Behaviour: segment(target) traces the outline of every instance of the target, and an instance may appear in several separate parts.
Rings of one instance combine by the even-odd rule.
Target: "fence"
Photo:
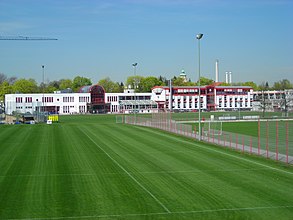
[[[290,164],[293,164],[293,121],[276,121],[263,120],[265,121],[258,120],[258,134],[251,136],[242,134],[223,131],[222,129],[210,129],[205,131],[206,126],[202,126],[201,140],[210,143],[233,149],[237,151],[245,152],[250,154],[254,154]],[[181,135],[197,139],[199,139],[199,136],[194,125],[189,124],[179,123],[172,119],[171,113],[155,113],[148,117],[137,115],[124,115],[123,119],[118,121],[129,124],[151,127],[156,128]]]
[[[124,117],[117,119],[116,117],[116,122],[130,124],[143,126],[161,129],[169,132],[194,138],[198,138],[198,136],[196,133],[195,127],[189,124],[186,124],[178,123],[174,120],[172,120],[171,115],[171,113],[154,113],[149,117],[138,115],[124,115]]]

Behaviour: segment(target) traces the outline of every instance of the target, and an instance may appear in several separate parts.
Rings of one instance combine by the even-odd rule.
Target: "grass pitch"
[[[77,116],[73,117],[60,117],[61,123],[50,125],[0,125],[0,219],[141,219],[292,219],[293,213],[293,168],[261,158],[250,157],[227,149],[218,148],[154,129],[119,124],[115,124],[114,116]]]

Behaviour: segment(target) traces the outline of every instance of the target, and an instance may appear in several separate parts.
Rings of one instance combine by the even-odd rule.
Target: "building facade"
[[[109,104],[110,106],[109,113],[127,113],[125,114],[132,113],[153,113],[158,112],[158,103],[152,100],[151,101],[152,93],[137,93],[132,89],[125,89],[123,93],[106,93],[105,98],[105,102]]]
[[[170,87],[164,86],[157,86],[152,89],[152,99],[158,103],[159,109],[173,110],[184,111],[197,111],[200,103],[201,110],[206,111],[214,111],[221,110],[225,111],[238,110],[252,110],[253,94],[253,88],[246,86],[220,86],[216,84],[215,85],[201,86],[200,88],[197,86],[173,86],[171,90]]]
[[[100,85],[95,85],[91,86],[87,86],[81,87],[78,93],[64,93],[60,92],[40,94],[5,94],[5,113],[10,115],[16,112],[22,114],[29,113],[33,114],[37,112],[46,112],[65,115],[68,114],[103,113],[151,113],[158,112],[158,105],[155,101],[151,100],[152,93],[135,93],[133,89],[127,89],[122,93],[105,93],[105,90]]]
[[[91,94],[89,93],[47,93],[43,94],[5,94],[5,113],[10,115],[16,112],[24,114],[29,113],[33,114],[35,112],[46,112],[58,114],[74,114],[78,113],[79,114],[86,113],[88,109],[86,104],[90,102]]]
[[[262,111],[264,110],[268,112],[278,111],[281,112],[289,112],[293,111],[293,91],[291,88],[290,90],[274,91],[276,90],[270,91],[255,91],[253,94],[253,101],[254,99],[253,107],[253,111]]]

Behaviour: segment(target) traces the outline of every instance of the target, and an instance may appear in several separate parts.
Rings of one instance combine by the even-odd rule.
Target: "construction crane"
[[[59,40],[55,38],[39,37],[35,37],[19,36],[1,36],[0,34],[0,40]]]

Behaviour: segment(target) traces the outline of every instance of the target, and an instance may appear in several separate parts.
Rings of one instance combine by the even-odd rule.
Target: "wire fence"
[[[221,125],[216,129],[206,129],[206,125],[202,127],[201,138],[196,130],[196,126],[189,124],[185,124],[172,119],[172,113],[154,113],[148,117],[142,116],[136,114],[132,115],[121,115],[117,122],[155,128],[163,130],[180,135],[200,140],[227,148],[233,149],[237,151],[244,152],[261,156],[278,161],[281,161],[289,164],[293,164],[293,121],[283,120],[258,120],[258,133],[254,136],[247,135],[234,132],[223,131]]]

